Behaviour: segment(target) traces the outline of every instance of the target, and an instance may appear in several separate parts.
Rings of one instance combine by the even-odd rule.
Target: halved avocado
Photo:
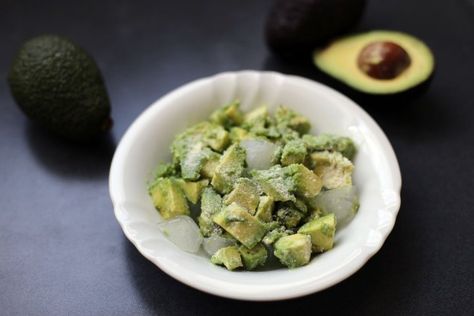
[[[392,31],[373,31],[371,32],[347,36],[334,41],[324,49],[316,50],[313,57],[314,62],[319,69],[355,89],[364,93],[381,95],[388,94],[395,94],[409,90],[429,80],[434,70],[434,57],[428,46],[420,40],[408,34]]]

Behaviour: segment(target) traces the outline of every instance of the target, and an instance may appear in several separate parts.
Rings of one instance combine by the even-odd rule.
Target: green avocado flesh
[[[338,39],[329,44],[326,48],[316,50],[313,56],[313,60],[315,64],[320,70],[344,83],[356,90],[369,94],[394,94],[406,91],[418,86],[428,80],[431,76],[434,70],[434,58],[432,53],[428,46],[420,40],[410,35],[404,33],[392,31],[373,31],[369,32],[346,36]],[[409,59],[400,72],[392,78],[380,79],[367,74],[359,64],[361,52],[370,45],[376,43],[391,43],[396,45],[402,49],[407,55]],[[381,64],[385,61],[376,52],[372,51],[371,60],[367,60],[373,66],[386,67]]]
[[[170,146],[172,161],[162,163],[156,168],[155,177],[148,187],[152,203],[164,220],[173,219],[185,215],[196,219],[196,232],[204,238],[204,250],[211,255],[210,261],[229,270],[257,270],[265,266],[269,257],[275,256],[281,264],[289,268],[295,268],[308,264],[313,256],[333,248],[336,231],[336,216],[342,216],[347,207],[332,208],[327,205],[347,205],[347,198],[342,194],[328,194],[336,198],[315,203],[321,193],[352,186],[353,160],[357,148],[350,138],[328,134],[310,135],[311,120],[282,105],[272,112],[265,106],[258,107],[247,113],[241,112],[239,101],[233,101],[212,113],[207,121],[196,123],[178,134]]]
[[[29,40],[21,47],[13,61],[8,76],[8,81],[13,96],[21,110],[32,120],[53,132],[69,139],[81,141],[86,141],[109,129],[111,125],[109,99],[102,76],[95,62],[84,50],[68,40],[54,35],[42,35]]]

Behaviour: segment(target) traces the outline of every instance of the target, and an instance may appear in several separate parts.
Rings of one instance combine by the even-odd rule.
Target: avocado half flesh
[[[386,94],[395,94],[409,90],[427,81],[432,75],[434,68],[434,57],[429,47],[420,40],[410,35],[404,33],[392,31],[371,31],[373,32],[364,33],[343,37],[336,40],[323,49],[315,50],[313,57],[313,61],[318,68],[329,75],[341,81],[352,88],[365,93],[381,95]],[[362,51],[367,47],[374,43],[390,43],[395,44],[405,51],[409,58],[409,63],[405,65],[404,69],[398,73],[392,78],[385,78],[381,79],[371,76],[362,70],[359,64],[359,58]]]

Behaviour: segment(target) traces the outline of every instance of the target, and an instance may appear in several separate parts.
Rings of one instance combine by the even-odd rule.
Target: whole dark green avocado
[[[54,35],[42,35],[26,41],[17,53],[8,75],[8,81],[13,96],[20,108],[29,118],[53,132],[66,138],[78,141],[88,141],[111,127],[110,110],[110,102],[102,76],[95,62],[84,50],[67,39]]]
[[[357,23],[364,11],[366,0],[276,0],[273,5],[267,18],[265,28],[265,36],[267,44],[274,52],[284,57],[290,58],[302,56],[310,54],[315,48],[324,44],[329,40],[347,31]]]

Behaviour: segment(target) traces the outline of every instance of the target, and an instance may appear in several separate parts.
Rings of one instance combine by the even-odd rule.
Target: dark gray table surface
[[[419,36],[429,44],[436,55],[437,71],[429,91],[415,100],[404,101],[396,105],[355,97],[383,128],[397,153],[403,177],[402,204],[395,228],[380,251],[355,275],[328,290],[295,300],[269,303],[251,303],[224,299],[199,292],[172,279],[139,254],[122,233],[114,217],[107,186],[109,166],[115,147],[128,126],[141,111],[166,92],[194,79],[227,70],[252,69],[267,69],[302,75],[316,80],[324,78],[310,65],[290,65],[272,57],[262,41],[262,26],[270,1],[109,1],[4,1],[0,3],[0,237],[0,315],[239,315],[257,312],[276,315],[293,313],[379,315],[474,315],[474,257],[474,4],[472,0],[435,1],[409,0],[371,1],[359,29],[398,29]],[[4,79],[14,52],[24,39],[45,32],[63,34],[75,40],[95,57],[104,75],[113,105],[114,126],[110,137],[92,146],[79,146],[52,137],[27,121],[13,102]]]

